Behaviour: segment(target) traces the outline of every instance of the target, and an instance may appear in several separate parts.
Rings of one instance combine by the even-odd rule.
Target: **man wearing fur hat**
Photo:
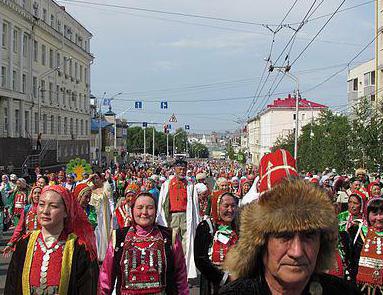
[[[282,181],[263,193],[257,203],[253,202],[243,209],[241,216],[240,238],[237,245],[229,252],[225,261],[225,268],[230,274],[231,279],[235,280],[221,289],[220,294],[359,294],[356,290],[345,282],[338,278],[324,273],[333,266],[337,236],[337,219],[332,204],[324,192],[318,188],[302,180],[292,179]]]

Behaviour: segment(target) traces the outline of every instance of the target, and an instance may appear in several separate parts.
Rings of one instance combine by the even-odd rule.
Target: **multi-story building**
[[[352,111],[352,107],[358,103],[361,98],[366,97],[374,104],[376,100],[375,87],[375,60],[373,59],[356,67],[350,70],[348,74],[348,80],[347,78],[348,86],[347,90],[348,92],[348,102],[349,110]]]
[[[10,142],[29,146],[22,153],[18,155],[19,161],[24,159],[27,154],[31,153],[32,142],[34,147],[40,133],[43,148],[55,150],[57,162],[65,162],[72,158],[77,157],[89,159],[90,117],[89,99],[90,93],[90,66],[93,61],[93,56],[90,52],[90,43],[92,35],[82,24],[65,11],[64,7],[51,0],[0,0],[0,65],[1,69],[0,86],[0,150],[8,147]],[[0,154],[0,162],[7,161],[7,156],[4,160]]]
[[[295,131],[296,119],[296,98],[294,98],[289,95],[287,98],[281,99],[279,98],[274,100],[273,103],[268,105],[265,111],[262,112],[248,121],[246,130],[248,134],[249,150],[253,164],[259,164],[259,161],[263,155],[269,153],[276,142],[278,138],[286,136]],[[299,131],[304,126],[317,118],[322,110],[326,109],[327,106],[304,99],[299,99],[299,120],[298,118]]]

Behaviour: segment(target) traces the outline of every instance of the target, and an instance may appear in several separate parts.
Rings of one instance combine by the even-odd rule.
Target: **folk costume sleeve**
[[[114,252],[113,239],[112,239],[109,244],[100,272],[98,284],[98,295],[107,295],[112,294],[114,288],[116,277],[115,267],[119,267],[118,266],[114,266]]]
[[[175,241],[175,242],[173,246],[174,262],[175,268],[175,280],[177,288],[178,294],[181,295],[188,295],[189,291],[187,279],[187,272],[184,254],[183,253],[182,244],[178,236],[178,234]]]
[[[25,218],[26,212],[24,209],[23,212],[22,212],[18,223],[10,240],[7,244],[9,246],[13,246],[22,236],[25,232]]]
[[[203,221],[198,225],[194,242],[194,257],[195,263],[198,269],[205,278],[215,284],[219,284],[224,276],[224,272],[217,268],[211,261],[209,257],[209,249],[212,243],[213,238],[209,231],[209,226],[206,221]]]
[[[97,213],[95,207],[94,207],[90,205],[89,206],[89,210],[88,219],[94,230],[97,226]]]

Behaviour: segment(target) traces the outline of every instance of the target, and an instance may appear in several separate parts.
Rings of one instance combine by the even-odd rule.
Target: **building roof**
[[[272,104],[267,105],[267,109],[291,108],[296,108],[296,99],[294,98],[289,94],[288,97],[283,99],[279,98],[275,99]],[[299,108],[318,109],[324,109],[328,107],[326,106],[318,103],[302,98],[299,101]]]

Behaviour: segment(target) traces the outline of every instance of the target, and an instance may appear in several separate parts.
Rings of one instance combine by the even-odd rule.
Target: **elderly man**
[[[219,294],[358,294],[357,290],[338,278],[324,273],[333,266],[337,235],[337,219],[332,205],[325,192],[302,180],[291,180],[284,180],[263,193],[259,200],[250,204],[243,209],[241,217],[240,238],[238,244],[229,252],[225,262],[225,268],[230,274],[230,279],[235,280],[222,288]]]
[[[197,275],[193,257],[194,237],[199,220],[198,216],[199,216],[198,200],[195,193],[193,195],[194,187],[192,183],[187,181],[186,176],[187,162],[179,159],[175,163],[174,168],[175,172],[175,176],[164,183],[161,188],[158,202],[157,223],[160,225],[167,226],[173,229],[174,232],[178,232],[181,237],[187,266],[188,278],[195,278]]]

